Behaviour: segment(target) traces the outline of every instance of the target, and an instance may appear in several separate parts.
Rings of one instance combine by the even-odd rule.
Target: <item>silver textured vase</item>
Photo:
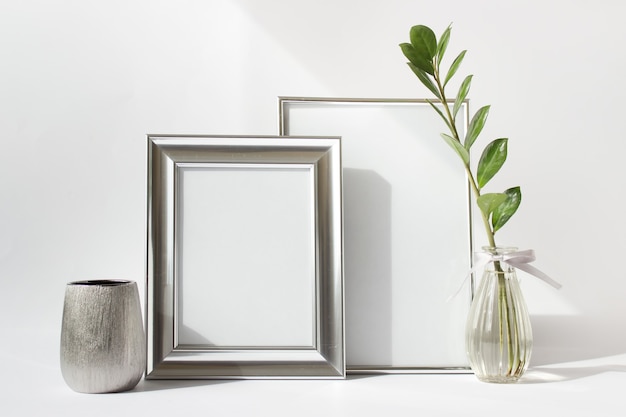
[[[93,393],[122,392],[134,388],[142,377],[145,366],[145,341],[138,289],[135,282],[118,280],[93,280],[68,283],[66,287],[62,322],[60,356],[62,374],[69,387],[78,392]]]

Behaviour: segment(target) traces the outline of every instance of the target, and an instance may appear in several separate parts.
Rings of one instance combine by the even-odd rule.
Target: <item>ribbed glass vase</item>
[[[500,383],[508,383],[517,382],[527,369],[532,351],[532,333],[529,315],[519,284],[515,269],[497,259],[502,256],[514,252],[516,248],[488,248],[483,248],[493,260],[486,266],[470,309],[466,329],[466,347],[470,365],[477,378],[483,382]]]

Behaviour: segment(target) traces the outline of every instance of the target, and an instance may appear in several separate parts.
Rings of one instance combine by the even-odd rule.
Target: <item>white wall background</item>
[[[75,279],[126,278],[138,281],[143,292],[145,241],[145,133],[277,134],[277,95],[422,98],[429,95],[408,69],[397,44],[406,41],[412,24],[428,24],[438,33],[454,21],[449,57],[462,49],[469,49],[461,74],[474,73],[471,110],[490,103],[493,107],[481,142],[504,136],[510,137],[509,160],[495,181],[493,190],[521,184],[525,199],[519,212],[500,234],[500,242],[537,250],[538,266],[565,285],[559,292],[529,277],[523,283],[535,328],[534,365],[626,353],[626,278],[621,262],[626,252],[626,220],[623,214],[626,171],[622,161],[626,146],[623,124],[626,63],[624,53],[626,3],[616,0],[527,0],[501,1],[341,0],[81,1],[5,0],[0,3],[0,329],[6,342],[0,348],[3,358],[33,353],[45,366],[56,367],[64,284]]]

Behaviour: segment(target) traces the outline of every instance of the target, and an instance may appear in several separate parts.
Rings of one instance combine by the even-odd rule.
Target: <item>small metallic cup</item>
[[[145,339],[138,290],[135,282],[118,280],[93,280],[67,283],[64,304],[61,336],[60,357],[62,375],[69,387],[78,392],[87,393],[102,393],[126,391],[134,388],[142,377],[146,362]]]

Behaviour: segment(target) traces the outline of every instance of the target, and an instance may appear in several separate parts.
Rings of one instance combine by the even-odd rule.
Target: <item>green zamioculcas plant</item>
[[[438,101],[427,100],[448,128],[448,133],[440,133],[443,140],[451,147],[461,160],[482,218],[488,241],[487,251],[492,255],[493,268],[486,268],[480,287],[470,309],[466,331],[466,347],[471,366],[479,380],[490,382],[516,382],[527,368],[532,344],[532,335],[529,318],[514,271],[502,258],[507,252],[496,246],[495,235],[517,211],[521,201],[521,187],[513,187],[501,192],[483,192],[484,188],[501,169],[507,158],[508,138],[498,138],[488,143],[482,151],[476,170],[472,170],[470,155],[476,142],[484,127],[490,110],[490,106],[481,107],[475,112],[462,138],[458,118],[459,112],[470,91],[472,75],[465,76],[453,101],[446,94],[446,87],[457,72],[466,54],[465,49],[457,55],[445,72],[442,64],[450,38],[451,26],[446,29],[439,39],[428,26],[418,25],[410,29],[410,43],[402,43],[400,46],[410,68],[424,86],[434,94]]]
[[[517,210],[521,201],[521,187],[514,187],[499,193],[484,193],[483,189],[501,168],[507,159],[508,138],[496,138],[485,147],[479,160],[476,172],[472,171],[470,163],[470,153],[486,122],[490,109],[489,105],[479,108],[472,118],[464,137],[460,137],[457,118],[460,109],[470,90],[472,75],[467,75],[461,84],[453,102],[446,95],[446,87],[461,65],[467,51],[463,50],[452,62],[444,76],[442,74],[442,63],[450,39],[451,25],[446,29],[438,40],[430,28],[423,25],[412,26],[410,33],[410,43],[400,44],[403,54],[409,60],[408,65],[424,86],[428,88],[440,102],[443,110],[430,100],[428,102],[444,121],[450,132],[440,134],[443,139],[459,156],[467,173],[472,191],[481,214],[490,247],[496,247],[495,235],[513,215]]]

